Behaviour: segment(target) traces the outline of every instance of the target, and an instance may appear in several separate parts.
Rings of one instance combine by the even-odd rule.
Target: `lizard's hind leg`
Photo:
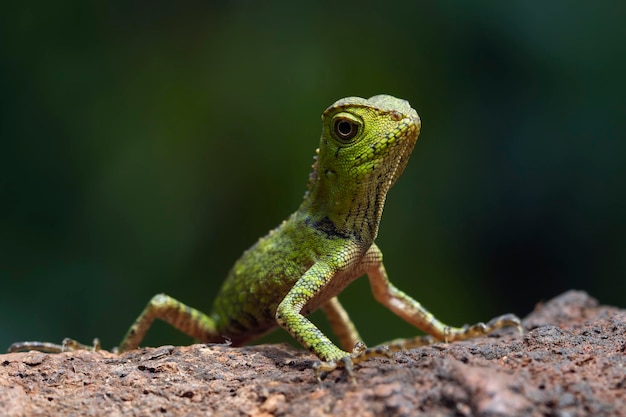
[[[33,350],[48,353],[59,353],[79,350],[98,351],[102,348],[98,338],[94,338],[92,345],[83,344],[73,339],[65,338],[61,344],[46,342],[30,341],[13,343],[8,349],[8,353]]]
[[[429,344],[439,341],[449,342],[482,336],[504,327],[515,327],[521,332],[522,328],[520,319],[512,314],[506,314],[495,318],[486,323],[478,323],[470,326],[452,327],[441,322],[418,302],[397,288],[389,282],[382,260],[382,254],[376,245],[372,245],[366,255],[367,271],[373,293],[376,299],[401,318],[429,335],[409,339],[392,341],[388,348],[395,351]]]
[[[349,317],[347,312],[340,303],[337,297],[333,297],[321,307],[329,322],[334,333],[336,334],[343,349],[349,352],[353,350],[358,343],[363,341],[362,340],[354,324]]]
[[[123,352],[137,348],[143,339],[155,319],[160,319],[168,323],[182,332],[194,338],[204,341],[209,341],[217,338],[215,323],[213,319],[204,313],[196,309],[190,307],[171,297],[164,294],[158,294],[151,299],[143,311],[130,328],[119,346],[118,351]]]

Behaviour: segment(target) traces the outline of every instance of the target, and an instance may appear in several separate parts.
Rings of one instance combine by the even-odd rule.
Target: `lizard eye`
[[[343,141],[347,141],[351,139],[358,133],[359,127],[356,123],[350,120],[341,118],[335,121],[333,126],[334,132],[338,138]]]

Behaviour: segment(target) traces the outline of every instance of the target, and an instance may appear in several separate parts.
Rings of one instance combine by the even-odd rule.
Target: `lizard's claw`
[[[363,342],[357,342],[351,353],[336,360],[326,361],[316,361],[312,366],[317,380],[321,383],[321,377],[326,374],[340,367],[345,369],[352,384],[356,384],[356,379],[354,375],[354,365],[374,357],[383,357],[392,358],[392,351],[385,345],[379,345],[372,348],[367,348]]]

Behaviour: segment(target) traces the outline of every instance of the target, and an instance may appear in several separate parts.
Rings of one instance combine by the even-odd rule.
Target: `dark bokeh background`
[[[4,4],[0,20],[0,347],[24,338],[57,341],[68,335],[87,342],[98,335],[107,348],[117,343],[153,293],[164,292],[206,311],[229,267],[242,251],[299,206],[320,132],[320,113],[335,100],[346,95],[369,96],[383,92],[408,99],[423,118],[422,133],[406,172],[390,194],[378,242],[392,280],[450,324],[473,322],[510,311],[525,316],[536,303],[571,288],[585,289],[604,303],[626,306],[626,120],[626,2],[585,3],[564,1],[543,2],[356,2],[351,4],[290,2],[262,5],[242,0],[199,3],[156,1],[104,2],[68,1]],[[364,279],[350,287],[342,299],[369,344],[416,332],[374,302]],[[190,341],[160,324],[145,344],[186,343]]]

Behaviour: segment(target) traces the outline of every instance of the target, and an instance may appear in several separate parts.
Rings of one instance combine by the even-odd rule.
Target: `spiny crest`
[[[311,167],[312,169],[311,173],[309,175],[307,183],[307,190],[305,193],[304,197],[305,199],[308,195],[311,190],[312,192],[312,190],[318,177],[317,169],[318,171],[319,148],[317,148],[316,153],[313,158],[314,161]]]

